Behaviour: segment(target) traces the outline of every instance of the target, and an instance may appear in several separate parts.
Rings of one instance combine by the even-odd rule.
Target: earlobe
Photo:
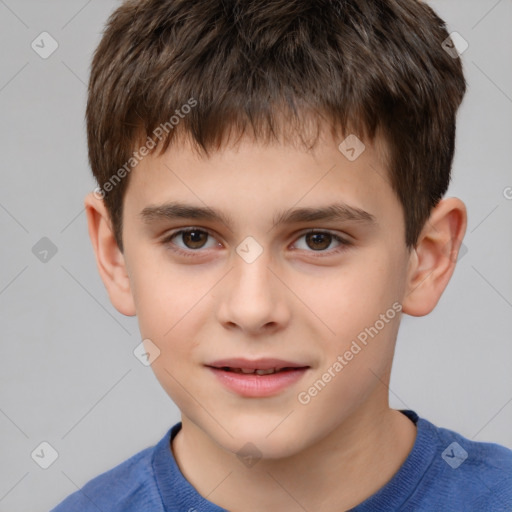
[[[454,271],[460,247],[466,230],[467,220],[467,215],[464,203],[456,198],[449,198],[440,201],[433,210],[420,235],[417,244],[411,252],[407,282],[407,288],[403,303],[403,312],[413,316],[423,316],[431,312],[438,302]]]
[[[111,302],[119,312],[127,316],[134,316],[136,312],[124,255],[120,250],[115,239],[111,225],[110,217],[102,199],[91,193],[84,198],[89,234],[94,250],[99,273],[109,295]]]

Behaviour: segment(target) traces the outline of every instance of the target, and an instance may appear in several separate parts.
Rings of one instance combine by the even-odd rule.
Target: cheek
[[[159,269],[153,273],[151,265],[147,264],[139,267],[135,280],[137,313],[140,332],[143,338],[149,338],[160,349],[160,356],[152,366],[159,380],[169,381],[168,385],[173,385],[166,370],[177,377],[186,376],[187,368],[198,362],[197,349],[199,345],[198,333],[202,330],[206,315],[212,306],[208,291],[212,288],[211,278],[196,276],[194,277],[175,266],[169,264],[153,267]]]
[[[359,403],[378,383],[377,375],[381,379],[391,365],[396,337],[400,321],[402,280],[401,265],[395,261],[398,255],[380,248],[372,254],[362,256],[339,270],[328,282],[328,286],[317,297],[316,307],[320,317],[331,328],[321,337],[323,355],[316,379],[329,381],[318,402],[326,401],[337,409],[339,400],[346,404]]]
[[[204,284],[204,291],[200,280],[191,276],[177,265],[173,265],[162,257],[159,249],[155,251],[141,251],[132,256],[132,262],[131,282],[137,313],[138,321],[142,336],[157,340],[164,344],[173,337],[173,333],[181,323],[190,321],[197,312],[197,307],[207,288],[207,283]]]
[[[396,303],[401,301],[403,286],[403,278],[398,271],[401,267],[395,264],[392,256],[387,257],[383,252],[375,251],[377,253],[355,258],[348,264],[335,272],[317,288],[311,303],[318,315],[336,335],[344,339],[357,336],[359,332],[372,325]],[[388,316],[395,315],[393,309]],[[301,292],[306,294],[306,289]]]

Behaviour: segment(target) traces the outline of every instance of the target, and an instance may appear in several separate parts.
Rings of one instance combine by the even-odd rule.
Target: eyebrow
[[[342,203],[334,203],[325,206],[294,208],[278,212],[273,219],[273,227],[280,225],[304,222],[327,221],[353,221],[376,225],[376,217],[364,210]],[[142,220],[148,224],[164,220],[187,219],[193,219],[205,221],[219,222],[224,224],[231,229],[233,222],[230,216],[209,207],[198,206],[177,202],[169,202],[159,205],[145,207],[140,213]]]

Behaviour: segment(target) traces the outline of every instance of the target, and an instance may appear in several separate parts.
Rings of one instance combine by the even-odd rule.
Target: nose
[[[267,334],[278,331],[286,327],[290,318],[289,305],[286,301],[286,286],[283,285],[282,278],[278,278],[279,270],[270,267],[271,263],[267,250],[263,252],[255,261],[249,262],[235,254],[233,260],[233,267],[224,281],[217,312],[219,322],[228,329],[238,329],[247,335]]]

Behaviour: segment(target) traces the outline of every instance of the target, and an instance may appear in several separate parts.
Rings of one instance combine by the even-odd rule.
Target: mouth
[[[261,369],[239,368],[235,368],[226,366],[220,367],[216,367],[210,366],[212,368],[228,372],[239,373],[249,375],[253,374],[258,375],[269,375],[277,373],[288,372],[308,368],[306,367],[291,367],[275,368]]]
[[[278,394],[301,379],[310,367],[309,365],[274,359],[261,359],[252,361],[243,359],[231,359],[213,362],[204,366],[210,369],[221,383],[230,391],[245,397],[266,397]]]

